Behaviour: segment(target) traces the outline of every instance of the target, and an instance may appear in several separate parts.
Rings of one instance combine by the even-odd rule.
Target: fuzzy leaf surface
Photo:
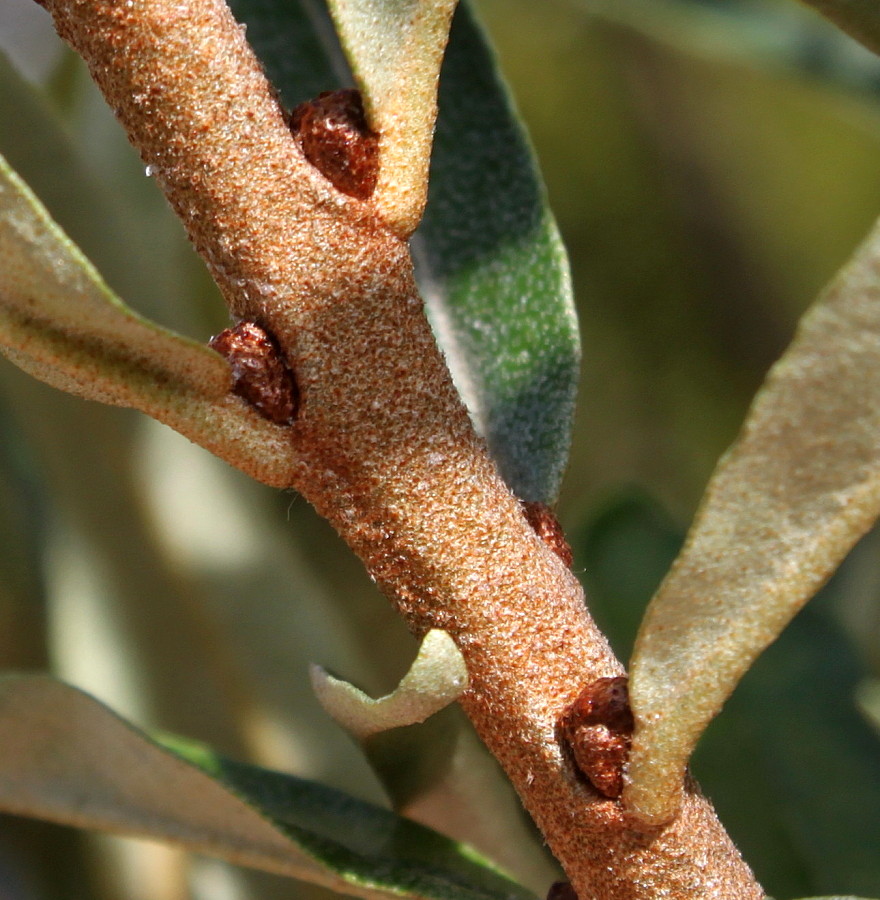
[[[524,500],[552,503],[556,498],[568,456],[579,368],[580,348],[567,257],[549,208],[532,152],[504,86],[487,42],[468,5],[462,5],[456,14],[441,77],[440,103],[427,210],[413,244],[416,265],[431,320],[454,377],[473,419],[512,490]]]
[[[686,763],[700,735],[753,661],[775,639],[797,611],[813,595],[880,514],[880,227],[876,228],[801,321],[795,340],[771,372],[754,402],[738,439],[723,457],[711,479],[683,551],[650,604],[638,636],[631,665],[631,700],[637,723],[624,798],[629,808],[647,822],[664,822],[675,814]]]
[[[132,311],[112,292],[88,260],[48,214],[43,205],[0,156],[0,350],[21,369],[56,388],[99,402],[140,409],[226,459],[230,447],[238,449],[236,464],[248,465],[254,477],[283,486],[289,483],[289,456],[284,430],[272,425],[228,392],[231,382],[228,364],[210,348],[161,327]],[[254,439],[243,438],[249,430],[255,432]]]
[[[171,738],[153,740],[85,693],[43,675],[7,675],[0,678],[0,806],[9,812],[76,826],[165,840],[240,864],[321,884],[347,894],[364,897],[465,898],[524,900],[532,896],[463,846],[388,812],[311,782],[223,759],[203,745]]]
[[[49,217],[43,206],[0,156],[0,343],[11,359],[45,381],[91,399],[128,406],[127,396],[131,390],[126,382],[142,381],[141,391],[148,393],[151,380],[156,396],[167,391],[167,383],[176,383],[183,392],[197,392],[207,397],[221,397],[228,389],[229,377],[225,363],[206,347],[178,336],[138,316],[116,297],[73,243]]]
[[[344,728],[359,741],[386,730],[420,723],[456,700],[467,687],[468,677],[463,658],[451,637],[441,630],[434,629],[428,632],[410,669],[393,692],[386,696],[374,699],[349,683],[331,676],[321,666],[313,665],[311,671],[312,683],[317,696],[327,712]]]

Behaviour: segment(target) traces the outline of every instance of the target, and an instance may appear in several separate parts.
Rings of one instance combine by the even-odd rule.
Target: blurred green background
[[[583,376],[571,463],[559,505],[594,612],[625,660],[644,606],[675,553],[715,461],[735,435],[755,388],[790,339],[799,315],[864,235],[880,209],[880,61],[791,0],[612,0],[478,0],[541,162],[550,198],[570,253],[583,334]],[[359,754],[310,696],[305,666],[315,660],[376,695],[393,687],[414,652],[414,643],[344,547],[301,499],[256,485],[171,432],[126,411],[100,407],[54,392],[0,360],[0,657],[5,668],[50,668],[140,722],[209,741],[225,752],[327,782],[378,801],[383,790]],[[768,892],[778,898],[828,893],[880,896],[880,564],[877,535],[868,535],[823,594],[757,664],[701,744],[694,770]],[[6,0],[0,28],[29,84],[0,65],[0,148],[127,302],[161,322],[202,340],[227,325],[226,313],[198,260],[77,60],[55,43],[34,5]],[[0,832],[0,897],[229,898],[311,896],[322,891],[133,842],[80,836],[51,826],[5,819]],[[456,815],[436,803],[413,813],[471,838],[540,890],[553,873],[522,822],[511,832],[461,825],[473,812],[459,799]],[[489,768],[481,803],[502,822],[512,816],[509,796]]]

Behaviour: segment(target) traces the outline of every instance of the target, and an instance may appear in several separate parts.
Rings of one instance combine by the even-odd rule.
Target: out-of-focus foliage
[[[788,344],[797,317],[862,238],[880,209],[880,76],[871,59],[841,43],[833,29],[787,0],[613,3],[615,14],[578,1],[480,0],[478,5],[532,134],[572,263],[584,345],[584,368],[575,443],[561,499],[563,522],[575,534],[594,611],[625,659],[643,608],[669,562],[717,456],[729,444],[766,369]],[[0,363],[1,534],[12,534],[0,572],[3,666],[48,666],[137,720],[209,741],[228,755],[290,770],[380,802],[383,792],[360,756],[320,710],[307,685],[307,662],[316,661],[378,696],[396,684],[414,653],[413,642],[339,542],[300,500],[257,486],[153,423],[60,394]],[[833,892],[880,896],[876,805],[868,818],[862,780],[877,770],[878,743],[854,712],[853,691],[863,679],[880,677],[880,570],[868,536],[815,610],[808,608],[746,678],[698,750],[694,770],[770,894],[783,898]],[[47,79],[52,107],[64,116],[71,151],[105,205],[73,201],[54,144],[33,146],[21,111],[3,113],[0,147],[124,299],[148,316],[201,340],[226,324],[221,304],[154,187],[75,60],[61,51]],[[4,821],[0,867],[24,896],[108,898],[206,897],[219,882],[236,897],[317,896],[321,891],[144,848],[96,853],[56,828]],[[540,850],[479,845],[539,891],[550,880]],[[608,525],[608,495],[623,485],[636,485],[655,498],[649,510]]]

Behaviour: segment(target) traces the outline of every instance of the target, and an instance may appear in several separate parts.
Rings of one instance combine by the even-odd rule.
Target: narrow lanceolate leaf
[[[468,677],[463,657],[450,636],[444,631],[435,629],[428,632],[411,667],[393,693],[375,700],[349,683],[331,676],[321,666],[313,665],[311,671],[312,683],[317,696],[327,712],[359,741],[377,733],[422,722],[457,699],[467,687]]]
[[[774,639],[880,514],[880,229],[879,225],[802,320],[793,344],[772,370],[755,400],[739,438],[717,466],[684,549],[648,609],[637,640],[631,666],[631,699],[637,723],[623,801],[646,822],[662,822],[676,813],[685,765],[700,735],[757,655]]]
[[[880,54],[880,5],[873,0],[803,0],[806,4],[814,8],[848,34],[876,53]]]
[[[464,847],[386,811],[311,782],[225,760],[202,745],[172,739],[152,740],[88,695],[47,676],[13,676],[0,677],[0,806],[4,811],[87,828],[155,838],[244,865],[318,883],[347,894],[369,898],[404,897],[444,900],[527,900],[531,896]]]
[[[567,258],[549,209],[534,158],[484,38],[467,5],[462,5],[456,14],[441,78],[440,108],[431,173],[429,201],[423,222],[412,243],[417,272],[431,321],[459,389],[504,478],[521,499],[551,503],[555,500],[568,455],[580,352]]]
[[[120,405],[131,391],[125,381],[136,373],[141,381],[147,369],[156,383],[174,381],[184,390],[220,397],[229,389],[229,374],[222,360],[207,348],[170,333],[132,312],[112,293],[88,261],[46,213],[45,209],[1,157],[0,162],[0,345],[9,356],[43,380],[91,399]]]
[[[0,156],[0,351],[19,367],[48,384],[92,400],[141,409],[226,459],[232,446],[239,452],[237,464],[262,480],[283,486],[289,483],[289,452],[279,430],[231,394],[229,365],[214,351],[154,324],[133,312],[110,290],[86,258],[56,224],[30,190]],[[258,431],[252,440],[243,438],[249,428]]]
[[[371,126],[380,136],[379,178],[372,201],[387,224],[398,234],[407,238],[419,223],[425,204],[432,139],[437,110],[437,84],[451,19],[457,0],[329,0],[328,4],[352,70],[364,97],[366,112]]]

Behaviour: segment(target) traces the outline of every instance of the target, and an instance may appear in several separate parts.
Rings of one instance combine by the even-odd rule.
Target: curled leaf
[[[468,677],[463,657],[452,639],[446,632],[436,629],[428,632],[411,667],[394,692],[382,698],[374,699],[347,682],[333,677],[318,665],[311,666],[312,685],[318,698],[325,709],[340,725],[361,741],[380,732],[421,722],[456,700],[467,687]]]
[[[425,206],[433,132],[437,111],[437,83],[456,0],[329,0],[329,7],[351,67],[363,95],[369,124],[380,135],[378,184],[372,199],[384,221],[401,236],[408,237],[418,224]]]
[[[793,344],[769,374],[750,411],[740,436],[718,464],[683,550],[649,606],[637,639],[631,666],[630,698],[637,723],[623,800],[633,813],[649,824],[666,821],[676,814],[686,763],[701,733],[758,654],[776,638],[792,617],[817,590],[880,514],[880,229],[879,225],[804,317]]]

